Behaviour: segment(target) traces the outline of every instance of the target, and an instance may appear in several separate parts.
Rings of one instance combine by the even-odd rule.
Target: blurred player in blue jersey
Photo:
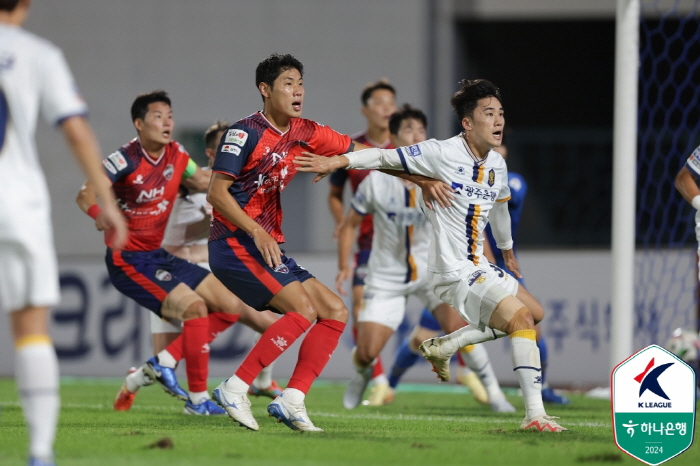
[[[16,382],[29,434],[29,466],[53,466],[53,448],[60,402],[58,361],[48,330],[48,309],[58,304],[60,299],[57,259],[53,244],[49,193],[39,161],[34,138],[39,113],[50,124],[60,128],[77,161],[95,187],[95,191],[103,206],[106,229],[110,230],[115,245],[121,248],[126,238],[126,223],[115,205],[115,199],[102,172],[98,143],[86,118],[87,106],[79,94],[71,73],[61,50],[48,41],[24,30],[22,26],[28,14],[30,0],[0,0],[0,169],[3,179],[0,195],[0,312],[8,314],[14,339]]]
[[[511,192],[511,198],[508,202],[508,208],[511,218],[512,237],[514,244],[513,250],[516,251],[515,245],[517,241],[516,234],[527,191],[527,183],[520,174],[508,171],[508,182]],[[563,396],[556,394],[551,388],[546,381],[546,375],[548,356],[546,340],[542,334],[540,324],[534,326],[537,333],[537,345],[540,351],[540,356],[542,373],[542,398],[544,402],[559,404],[567,404],[571,401]],[[496,241],[492,233],[490,225],[486,226],[486,235],[497,266],[513,275],[505,266],[502,254],[495,252],[497,250]],[[494,149],[502,155],[504,159],[507,159],[507,148],[504,144],[499,147]],[[523,279],[519,279],[519,283],[523,283]]]

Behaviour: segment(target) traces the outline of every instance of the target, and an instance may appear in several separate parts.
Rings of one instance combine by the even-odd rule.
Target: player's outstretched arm
[[[213,173],[207,196],[207,200],[217,212],[224,216],[227,220],[241,229],[253,237],[255,244],[269,267],[274,268],[281,264],[281,251],[277,242],[256,222],[245,213],[245,212],[233,198],[228,190],[235,180],[232,177],[221,173]]]
[[[404,179],[413,182],[421,188],[423,199],[427,207],[433,211],[433,202],[437,202],[441,208],[446,208],[451,206],[451,200],[454,200],[453,189],[451,186],[443,181],[421,175],[404,173],[397,170],[390,170],[380,169],[381,172],[386,174]]]
[[[90,186],[90,191],[81,203],[82,188],[77,201],[82,210],[87,213],[91,206],[97,206],[97,197],[102,201],[102,208],[97,207],[92,209],[90,213],[94,214],[94,218],[100,217],[100,225],[97,229],[104,230],[113,229],[112,243],[117,250],[124,245],[127,235],[127,228],[125,220],[121,212],[117,207],[110,181],[105,175],[101,161],[98,143],[88,122],[81,115],[65,119],[61,126],[67,141],[78,163],[88,178],[85,189]],[[93,202],[88,205],[84,204],[88,198]]]
[[[353,243],[356,235],[356,231],[364,217],[353,209],[350,209],[342,224],[338,238],[338,272],[336,280],[336,288],[342,297],[347,295],[342,283],[352,277],[352,268],[349,262]]]
[[[212,176],[212,172],[208,170],[203,170],[199,167],[197,167],[193,175],[189,178],[182,180],[182,184],[191,192],[207,192],[210,182]]]
[[[676,188],[687,202],[691,204],[696,210],[700,210],[700,190],[697,185],[694,174],[685,166],[683,166],[677,175],[674,183]]]

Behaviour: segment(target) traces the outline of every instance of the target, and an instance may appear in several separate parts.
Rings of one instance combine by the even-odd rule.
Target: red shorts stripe
[[[236,238],[232,237],[226,240],[229,245],[232,249],[237,257],[272,294],[277,294],[283,287],[260,263],[256,261],[240,243]]]
[[[124,261],[121,255],[121,251],[113,251],[112,256],[115,266],[120,267],[127,275],[131,279],[143,287],[147,291],[156,297],[161,302],[165,299],[168,293],[166,291],[159,287],[145,276],[137,271],[132,265]]]

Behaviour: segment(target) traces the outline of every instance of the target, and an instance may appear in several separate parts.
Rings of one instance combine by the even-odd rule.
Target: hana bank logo
[[[644,393],[648,391],[668,401],[668,403],[660,402],[638,402],[638,408],[671,408],[671,400],[660,385],[659,378],[668,368],[674,364],[673,362],[664,364],[654,367],[655,359],[652,357],[643,372],[633,378],[638,383],[640,383],[639,395],[640,399]]]

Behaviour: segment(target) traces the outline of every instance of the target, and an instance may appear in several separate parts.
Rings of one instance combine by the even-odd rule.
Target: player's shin
[[[486,349],[481,345],[472,345],[460,350],[461,356],[468,367],[477,375],[487,391],[489,399],[492,399],[503,396],[502,392]]]
[[[531,419],[537,416],[545,414],[545,410],[543,404],[541,394],[541,385],[542,387],[541,375],[540,355],[535,340],[535,331],[531,329],[514,331],[510,336],[511,344],[511,355],[513,367],[519,382],[523,395],[526,411],[526,419]]]
[[[330,359],[332,354],[335,350],[346,324],[337,320],[327,319],[318,319],[302,342],[299,352],[298,361],[293,374],[288,384],[287,388],[294,388],[306,394],[314,380],[318,377],[323,370]]]
[[[190,392],[200,394],[207,391],[207,383],[209,356],[209,321],[208,317],[200,317],[183,322],[183,340],[184,356],[189,389]]]
[[[409,340],[404,340],[397,351],[396,357],[390,373],[389,382],[391,388],[396,388],[401,378],[406,371],[415,364],[420,356],[420,354],[417,349],[411,348]]]
[[[507,335],[506,333],[499,330],[487,327],[482,331],[472,325],[468,325],[442,337],[436,338],[441,346],[443,351],[447,354],[454,354],[459,348],[497,339]]]

